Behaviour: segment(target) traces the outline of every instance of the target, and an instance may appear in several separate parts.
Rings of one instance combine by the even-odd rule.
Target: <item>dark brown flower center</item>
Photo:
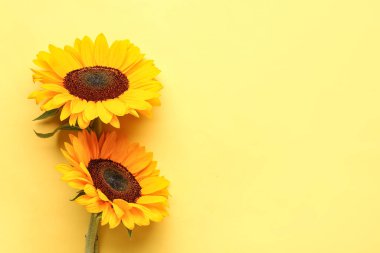
[[[89,162],[88,167],[89,172],[93,180],[94,184],[96,188],[101,190],[110,200],[119,199],[123,199],[130,203],[136,201],[141,195],[141,187],[137,181],[131,173],[122,165],[118,163],[111,160],[105,159],[94,159]]]
[[[123,93],[129,88],[129,82],[126,76],[122,72],[117,69],[109,67],[97,66],[87,67],[71,71],[64,76],[64,87],[73,95],[88,101],[99,101],[116,98]]]

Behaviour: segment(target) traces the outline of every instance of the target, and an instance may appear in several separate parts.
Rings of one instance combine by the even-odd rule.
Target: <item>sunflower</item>
[[[154,78],[161,72],[154,65],[152,60],[146,60],[138,48],[127,40],[114,41],[110,47],[104,35],[100,33],[94,43],[87,35],[81,40],[77,38],[73,46],[65,46],[63,49],[50,45],[49,52],[39,52],[34,62],[40,69],[32,69],[34,82],[40,83],[40,89],[31,93],[28,98],[35,99],[40,106],[42,111],[48,111],[60,108],[60,121],[68,119],[70,125],[78,125],[83,129],[89,126],[91,121],[98,118],[106,124],[110,124],[117,128],[121,127],[118,117],[130,114],[138,118],[140,114],[150,118],[153,105],[159,105],[159,92],[162,88],[161,83]]]
[[[116,132],[102,134],[99,140],[95,133],[84,130],[76,136],[70,135],[71,143],[65,143],[65,149],[61,149],[63,154],[70,164],[59,164],[55,168],[63,174],[62,179],[72,187],[80,191],[75,201],[86,208],[89,213],[101,213],[101,225],[109,224],[110,229],[117,226],[122,222],[130,231],[137,225],[141,226],[149,225],[150,221],[159,222],[167,215],[168,181],[159,175],[159,171],[156,168],[156,162],[152,160],[152,153],[145,152],[145,148],[135,143],[129,143],[125,138],[117,137]]]

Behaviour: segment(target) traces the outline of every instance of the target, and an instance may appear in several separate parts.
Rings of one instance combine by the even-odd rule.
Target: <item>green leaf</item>
[[[34,119],[33,120],[33,121],[45,119],[56,115],[59,110],[60,109],[51,109],[53,110],[46,111],[38,117]]]
[[[72,199],[69,201],[74,201],[79,197],[83,195],[85,195],[85,194],[84,190],[82,190],[78,191],[78,194]]]
[[[132,230],[128,229],[126,230],[128,230],[128,234],[131,239],[132,236]]]
[[[51,137],[57,132],[60,130],[76,131],[80,131],[81,129],[80,127],[76,126],[64,125],[62,125],[58,127],[52,132],[46,133],[41,133],[34,131],[37,136],[41,138],[47,138]]]

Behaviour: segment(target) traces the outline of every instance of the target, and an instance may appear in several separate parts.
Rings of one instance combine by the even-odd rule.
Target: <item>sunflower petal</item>
[[[95,65],[94,58],[94,44],[91,39],[87,36],[85,36],[81,42],[80,40],[80,52],[81,58],[85,66],[93,66]]]
[[[98,116],[95,102],[93,101],[88,101],[85,108],[83,113],[84,113],[85,118],[89,120],[93,120],[94,119]]]
[[[87,101],[80,99],[75,99],[71,101],[71,108],[70,108],[72,113],[79,113],[83,111],[86,107],[87,103]]]
[[[51,58],[50,65],[53,69],[59,76],[63,77],[68,73],[73,70],[78,69],[82,67],[81,65],[72,55],[61,49],[50,44],[49,49],[51,53]]]
[[[121,67],[121,69],[123,73],[127,73],[130,69],[143,59],[144,55],[142,53],[141,55],[140,49],[136,46],[132,44],[128,47],[127,53],[127,57],[125,61]]]
[[[133,98],[129,97],[127,98],[123,98],[123,100],[127,105],[130,108],[140,110],[148,110],[152,108],[152,105],[149,103],[141,99]]]
[[[126,60],[127,50],[130,44],[131,43],[127,40],[122,40],[124,41],[115,41],[111,46],[109,52],[108,65],[117,69],[121,69],[120,68]]]
[[[139,182],[142,188],[141,193],[144,195],[150,194],[165,188],[169,185],[169,182],[165,179],[161,177],[148,177],[150,178],[143,179],[143,180]]]
[[[147,195],[145,196],[141,196],[139,199],[138,198],[136,203],[139,204],[145,204],[162,203],[166,203],[168,199],[162,196],[151,196]]]
[[[70,102],[67,102],[62,108],[60,116],[60,120],[62,121],[66,119],[70,116]]]
[[[53,97],[52,101],[54,101],[53,103],[57,105],[61,105],[72,99],[74,97],[70,94],[66,93],[61,93],[63,94],[57,94],[57,95]]]
[[[101,200],[105,201],[109,201],[108,197],[99,189],[97,189],[97,194]]]
[[[72,127],[73,126],[76,124],[78,116],[78,114],[71,114],[69,119],[69,123]]]
[[[104,35],[103,34],[99,34],[96,39],[95,41],[94,56],[95,64],[100,66],[104,66],[107,64],[108,52],[108,44],[106,39]]]
[[[103,211],[104,209],[104,203],[103,205],[100,201],[96,201],[98,202],[91,203],[86,206],[86,210],[91,213],[99,213]]]
[[[115,115],[113,115],[112,120],[110,122],[111,125],[116,128],[120,128],[120,123],[118,117]]]
[[[107,224],[108,222],[109,224],[109,220],[111,215],[111,211],[110,210],[111,208],[108,204],[104,209],[102,213],[102,217],[101,224],[103,226]]]
[[[78,117],[78,124],[81,129],[85,129],[89,126],[90,122],[91,121],[88,121],[83,118],[83,114],[79,114]]]
[[[125,213],[125,214],[122,219],[122,222],[126,228],[127,227],[129,230],[133,230],[135,226],[133,218],[131,212],[127,210]]]
[[[41,88],[51,91],[53,91],[59,93],[68,93],[68,92],[63,86],[56,84],[43,84],[42,83]]]
[[[96,197],[97,196],[97,192],[95,187],[92,185],[88,184],[84,187],[84,191],[88,196],[92,197]]]
[[[122,218],[125,212],[124,212],[122,208],[121,208],[115,203],[112,204],[112,205],[114,209],[115,213],[116,214],[118,218]]]
[[[107,110],[112,113],[118,116],[122,116],[125,114],[126,108],[125,104],[117,98],[113,98],[115,99],[109,99],[102,102],[102,103]]]
[[[112,120],[112,114],[107,110],[106,110],[101,101],[99,101],[96,103],[97,113],[102,121],[107,124]]]

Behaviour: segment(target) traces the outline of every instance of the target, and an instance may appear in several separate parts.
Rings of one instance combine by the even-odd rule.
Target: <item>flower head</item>
[[[65,46],[63,49],[50,45],[49,52],[40,52],[34,62],[40,69],[33,69],[33,79],[40,84],[40,89],[31,93],[29,98],[35,99],[43,111],[47,111],[60,108],[60,121],[68,119],[71,126],[77,124],[83,129],[87,127],[94,118],[99,118],[103,122],[117,128],[121,127],[117,117],[129,114],[139,117],[140,115],[151,116],[152,105],[159,105],[159,92],[163,86],[155,78],[160,72],[154,65],[152,60],[146,60],[138,48],[127,40],[116,41],[109,46],[104,35],[100,33],[94,42],[87,36],[81,40],[77,39],[73,46]]]
[[[156,162],[152,160],[152,153],[146,152],[145,148],[135,143],[130,143],[124,138],[117,137],[115,133],[105,133],[98,139],[94,132],[82,131],[76,136],[70,135],[71,143],[65,143],[65,149],[61,149],[63,154],[70,164],[60,164],[55,167],[63,174],[62,179],[74,188],[80,190],[80,195],[75,201],[84,207],[91,213],[101,213],[101,225],[109,224],[110,228],[114,228],[122,222],[130,231],[137,225],[141,226],[149,225],[151,221],[159,222],[167,215],[168,181],[159,175],[159,171],[156,168]]]

